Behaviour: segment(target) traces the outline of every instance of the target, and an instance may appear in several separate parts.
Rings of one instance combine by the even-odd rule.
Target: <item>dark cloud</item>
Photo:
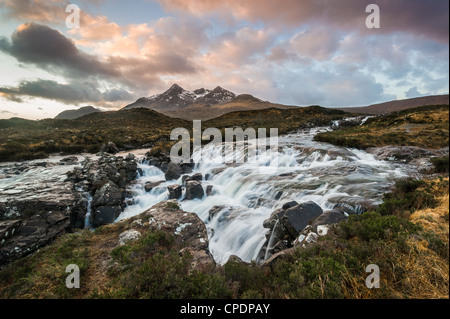
[[[121,75],[109,65],[99,61],[96,57],[82,52],[76,47],[74,43],[59,32],[46,26],[34,23],[31,23],[21,26],[15,31],[11,37],[11,41],[4,37],[0,37],[0,50],[12,56],[22,63],[32,64],[38,67],[74,78],[95,77],[118,77]]]
[[[62,84],[49,80],[38,79],[34,81],[23,81],[16,87],[0,87],[0,92],[8,99],[14,101],[20,101],[24,97],[36,97],[54,100],[67,104],[76,104],[88,102],[94,102],[101,105],[107,105],[107,102],[130,101],[131,95],[128,91],[121,89],[113,89],[102,92],[97,89],[98,84],[87,82],[75,82],[68,84]]]

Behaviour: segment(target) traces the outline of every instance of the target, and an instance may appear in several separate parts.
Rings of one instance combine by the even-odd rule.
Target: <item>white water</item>
[[[222,164],[222,160],[201,162],[195,166],[193,173],[212,174],[212,179],[201,182],[205,190],[208,185],[212,185],[215,193],[211,196],[191,201],[185,201],[180,197],[180,204],[183,210],[196,213],[206,224],[210,242],[210,250],[216,261],[221,264],[225,263],[231,255],[236,255],[245,261],[255,260],[264,243],[267,230],[262,225],[272,212],[288,201],[295,200],[299,202],[314,201],[324,209],[331,209],[341,202],[358,210],[359,205],[367,202],[379,203],[392,178],[404,177],[406,173],[406,166],[376,160],[372,155],[360,150],[342,148],[323,143],[314,142],[311,138],[325,127],[279,137],[279,146],[283,149],[279,153],[268,151],[258,157],[256,163],[247,163],[229,166]],[[145,182],[164,181],[164,173],[157,168],[144,163],[139,165],[143,172],[134,188],[134,203],[126,208],[117,220],[137,215],[155,204],[168,198],[167,186],[181,183],[181,178],[176,181],[164,182],[147,194],[144,187]],[[208,144],[203,150],[202,155],[216,160],[222,148]],[[216,205],[224,207],[209,221],[209,210]],[[200,151],[192,155],[195,162],[200,159]],[[224,170],[214,174],[220,168]]]

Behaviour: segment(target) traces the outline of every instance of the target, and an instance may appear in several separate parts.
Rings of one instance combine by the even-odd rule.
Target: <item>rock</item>
[[[201,173],[197,173],[191,176],[187,175],[184,175],[182,178],[182,183],[185,187],[187,181],[197,181],[201,182],[203,179],[203,175]]]
[[[200,182],[196,181],[190,181],[186,183],[186,188],[185,199],[187,200],[202,199],[205,194],[202,186]]]
[[[250,263],[248,263],[244,262],[241,258],[235,255],[231,255],[228,259],[227,263],[229,263],[227,264],[231,263],[246,265],[250,265]]]
[[[224,205],[217,205],[219,206],[214,206],[210,209],[208,213],[209,215],[209,220],[211,220],[219,213],[223,210],[224,210],[226,206]]]
[[[140,238],[141,234],[140,232],[132,229],[130,230],[125,231],[119,235],[119,246],[122,246],[135,241]]]
[[[180,164],[174,163],[175,162],[170,162],[168,166],[167,170],[165,174],[166,181],[175,180],[179,179],[182,174],[183,174],[183,170]]]
[[[285,203],[282,207],[283,210],[285,210],[293,207],[298,205],[299,204],[295,201],[290,201],[292,202]]]
[[[310,201],[295,206],[288,209],[285,213],[280,219],[280,227],[294,239],[299,235],[299,234],[310,222],[323,213],[323,210],[315,203]]]
[[[159,181],[157,182],[147,182],[144,187],[145,191],[148,192],[149,192],[154,188],[165,182],[166,181]]]
[[[342,211],[334,209],[335,210],[326,211],[316,218],[314,220],[311,225],[313,227],[314,231],[317,231],[318,227],[318,226],[325,225],[336,224],[346,219],[346,216]]]
[[[206,227],[202,220],[194,213],[185,212],[179,209],[173,209],[174,205],[178,205],[177,200],[168,200],[158,204],[141,214],[135,217],[135,219],[150,220],[149,228],[167,232],[175,235],[175,241],[181,244],[185,247],[179,252],[182,257],[185,253],[189,253],[193,258],[191,265],[191,269],[198,269],[200,270],[216,264],[209,250],[208,237]]]
[[[322,209],[315,203],[311,201],[299,204],[295,202],[290,202],[283,205],[285,209],[281,208],[274,211],[268,219],[264,221],[263,226],[271,230],[266,235],[266,241],[263,245],[258,255],[258,261],[263,262],[266,257],[283,250],[290,248],[303,230],[315,219],[323,213]]]
[[[93,210],[92,213],[92,222],[94,227],[95,227],[112,224],[120,215],[122,211],[122,207],[120,206],[100,206]]]
[[[108,153],[113,154],[119,153],[120,151],[117,147],[113,142],[109,142],[105,144],[104,144],[100,147],[99,152],[103,153],[104,152]]]
[[[369,148],[366,151],[374,155],[378,160],[397,161],[404,162],[408,163],[414,159],[428,157],[433,156],[434,153],[429,150],[413,146],[383,146],[385,147]]]
[[[177,185],[172,185],[167,187],[167,188],[169,192],[169,199],[179,199],[182,195],[182,188],[180,185],[176,184]]]
[[[213,185],[208,185],[206,188],[206,194],[207,196],[211,196],[214,195],[215,191],[213,189]]]
[[[93,198],[92,205],[93,209],[99,206],[121,206],[123,197],[122,192],[113,182],[108,182],[99,189],[95,194]]]
[[[8,263],[26,256],[51,243],[58,237],[67,232],[70,225],[68,214],[61,212],[57,212],[47,211],[40,214],[36,214],[27,219],[19,221],[15,220],[5,221],[0,221],[0,267]]]
[[[60,160],[60,164],[63,165],[74,165],[78,163],[78,158],[75,156],[71,156],[73,157],[69,157],[63,158],[64,159]]]

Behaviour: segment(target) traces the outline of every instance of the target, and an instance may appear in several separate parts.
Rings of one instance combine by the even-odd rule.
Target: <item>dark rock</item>
[[[313,227],[313,231],[317,233],[317,226],[324,225],[336,224],[346,219],[345,215],[342,211],[335,209],[334,210],[326,211],[316,218],[314,220],[311,225]]]
[[[176,184],[177,185],[172,185],[167,187],[167,188],[169,192],[169,199],[179,199],[182,195],[182,188],[180,185]]]
[[[112,224],[118,218],[122,211],[122,207],[120,206],[100,206],[93,210],[92,218],[93,226],[95,227]]]
[[[186,184],[186,191],[185,198],[186,200],[201,199],[205,194],[202,186],[200,182],[196,181],[188,181]]]
[[[282,207],[283,210],[286,210],[295,206],[299,204],[295,201],[290,201],[292,202],[285,203]]]
[[[154,188],[165,182],[166,181],[159,181],[157,182],[147,182],[144,187],[145,191],[148,192],[149,192]]]
[[[170,162],[168,166],[167,170],[165,174],[166,181],[175,180],[177,180],[183,173],[183,169],[180,164],[174,163],[175,162]]]
[[[213,187],[212,185],[208,185],[206,188],[206,195],[209,196],[214,195],[215,191],[214,193]]]
[[[203,175],[201,173],[197,173],[191,176],[189,176],[187,175],[183,176],[182,181],[183,185],[187,184],[186,183],[186,182],[193,181],[197,181],[201,182],[203,179]]]
[[[75,156],[71,156],[73,157],[67,157],[61,160],[60,159],[60,164],[63,165],[74,165],[78,163],[78,158]]]
[[[92,206],[94,209],[99,206],[120,206],[122,202],[123,197],[122,196],[122,192],[113,182],[108,182],[97,191],[93,197]]]
[[[108,153],[113,154],[119,153],[120,151],[117,147],[113,142],[109,142],[105,144],[104,144],[100,147],[99,152],[103,153],[104,152]]]
[[[316,203],[309,201],[290,208],[286,210],[285,214],[281,217],[280,221],[280,225],[284,230],[285,232],[289,233],[292,239],[295,239],[304,228],[314,219],[322,214],[323,210]]]
[[[290,248],[302,230],[323,213],[323,210],[315,203],[311,201],[299,204],[294,201],[282,205],[286,209],[281,208],[274,211],[268,219],[264,221],[263,226],[271,230],[266,235],[266,241],[263,245],[258,255],[258,261],[263,262],[265,258],[274,254],[282,250]]]

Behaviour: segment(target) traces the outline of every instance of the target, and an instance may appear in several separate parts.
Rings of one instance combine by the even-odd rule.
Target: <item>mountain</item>
[[[148,108],[156,110],[177,110],[195,104],[215,105],[229,102],[235,98],[235,94],[222,88],[219,86],[212,90],[202,88],[194,91],[188,91],[176,84],[173,84],[168,90],[161,94],[159,94],[149,97],[140,98],[134,103],[126,106],[124,109],[141,108]]]
[[[145,108],[152,109],[171,117],[177,117],[188,120],[192,120],[196,119],[207,120],[220,116],[227,113],[236,111],[257,110],[272,108],[280,108],[284,109],[293,107],[263,101],[251,95],[247,94],[238,95],[219,86],[212,90],[202,88],[192,91],[188,91],[175,84],[163,93],[148,97],[144,97],[131,104],[122,109]]]
[[[63,119],[72,120],[89,114],[101,112],[102,111],[91,106],[85,106],[87,107],[83,107],[76,110],[70,110],[64,111],[58,114],[54,119]]]
[[[393,101],[362,107],[357,107],[337,108],[347,112],[367,114],[383,114],[400,111],[411,108],[430,105],[449,105],[449,94],[443,95],[429,96]]]

